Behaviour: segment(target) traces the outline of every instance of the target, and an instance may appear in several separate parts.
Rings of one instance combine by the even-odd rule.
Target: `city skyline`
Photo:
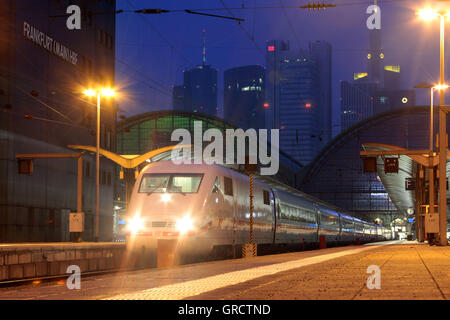
[[[264,43],[270,39],[289,39],[294,49],[306,45],[308,41],[325,40],[333,46],[333,61],[332,80],[333,130],[336,135],[336,124],[340,123],[339,80],[350,80],[355,70],[366,70],[366,56],[369,45],[369,31],[366,26],[366,19],[370,16],[364,12],[371,1],[360,5],[331,8],[321,12],[296,9],[291,9],[284,13],[283,9],[237,10],[230,10],[235,16],[247,19],[241,27],[236,23],[225,19],[177,14],[137,16],[130,14],[118,15],[117,58],[126,60],[128,64],[138,67],[148,77],[123,70],[126,66],[116,63],[118,85],[126,84],[131,92],[129,101],[120,103],[119,108],[126,114],[131,115],[147,111],[171,108],[171,86],[181,82],[181,71],[201,63],[202,53],[202,30],[206,28],[208,61],[218,69],[218,94],[219,116],[223,111],[223,80],[221,76],[226,69],[247,65],[258,64],[266,66],[265,60],[259,49],[264,50]],[[404,88],[409,89],[421,81],[436,82],[437,78],[438,66],[429,59],[423,58],[438,52],[437,37],[422,40],[424,51],[413,50],[417,45],[410,31],[422,26],[416,33],[429,33],[434,25],[422,25],[416,17],[413,3],[385,3],[379,1],[382,12],[381,30],[386,64],[397,64],[399,60],[405,72],[402,79]],[[118,8],[128,9],[148,7],[145,1],[118,1]],[[165,3],[157,0],[153,5],[171,9],[182,8],[186,5],[181,2]],[[194,6],[200,8],[220,8],[223,4],[200,1]],[[419,90],[417,94],[417,105],[427,104],[426,94]],[[150,54],[158,64],[147,62],[134,63],[141,57]],[[227,7],[240,7],[243,3],[239,1],[227,1]],[[183,38],[179,37],[176,31],[179,26],[184,27]],[[273,5],[273,1],[260,1],[257,6]],[[285,6],[298,5],[297,1],[284,1]],[[337,26],[331,29],[319,27],[324,23]],[[164,87],[165,93],[160,92],[162,87],[149,80],[154,79]],[[242,29],[247,30],[254,38],[253,43]],[[350,18],[343,20],[337,18],[343,14]],[[396,45],[401,38],[402,44],[401,49]],[[412,53],[406,57],[402,56],[406,51]],[[254,4],[244,2],[248,7]],[[228,13],[225,9],[218,13]],[[158,89],[149,88],[151,84]],[[125,24],[127,28],[119,28]],[[146,84],[138,84],[139,80]]]

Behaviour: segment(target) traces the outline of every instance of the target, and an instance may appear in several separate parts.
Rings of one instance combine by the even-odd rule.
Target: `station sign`
[[[433,213],[435,214],[425,214],[425,232],[428,233],[439,233],[439,214],[437,213]]]
[[[416,182],[415,178],[406,178],[405,181],[405,190],[409,191],[410,190],[415,190],[416,188]]]
[[[84,213],[82,212],[75,212],[69,214],[69,232],[75,232],[79,233],[84,231]]]
[[[78,53],[75,52],[62,44],[48,35],[44,33],[24,20],[23,25],[23,36],[28,40],[39,46],[58,57],[74,65],[77,65],[78,59]]]
[[[385,158],[384,163],[385,174],[386,173],[398,173],[399,167],[399,165],[398,158]]]

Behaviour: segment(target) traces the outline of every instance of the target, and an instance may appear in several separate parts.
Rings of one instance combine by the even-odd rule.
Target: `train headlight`
[[[189,215],[187,215],[177,220],[175,226],[176,229],[180,234],[184,234],[194,229],[194,225],[193,220]]]
[[[139,232],[143,227],[143,219],[139,216],[134,216],[134,217],[128,220],[127,223],[127,230],[134,234]]]
[[[171,195],[167,193],[163,193],[161,196],[161,201],[165,203],[169,202],[171,199]]]

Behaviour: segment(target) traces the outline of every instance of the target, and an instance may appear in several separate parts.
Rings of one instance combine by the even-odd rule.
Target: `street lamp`
[[[433,113],[434,101],[433,103],[434,94],[434,90],[443,90],[447,89],[450,85],[444,84],[431,85],[425,82],[422,82],[417,85],[414,86],[414,88],[423,88],[430,89],[430,136],[429,143],[430,155],[431,157],[434,150],[433,143]]]
[[[423,82],[413,87],[416,88],[425,88],[430,89],[430,124],[429,147],[429,156],[430,158],[434,156],[433,136],[434,132],[433,124],[434,118],[433,112],[434,106],[433,100],[434,96],[434,90],[444,90],[448,88],[448,85],[445,84],[431,85],[425,82]],[[435,201],[434,196],[435,191],[434,188],[434,168],[430,166],[429,171],[429,206],[430,214],[434,214],[434,205]],[[418,236],[419,241],[422,241],[424,239],[420,236]]]
[[[439,106],[439,163],[438,167],[439,171],[439,225],[440,240],[439,241],[440,245],[447,245],[447,240],[445,236],[447,231],[447,208],[446,185],[446,167],[448,143],[447,141],[446,118],[446,113],[442,108],[445,103],[445,97],[442,88],[439,92],[440,99]],[[425,8],[418,12],[419,17],[426,21],[430,21],[438,17],[440,18],[440,79],[439,84],[443,86],[445,82],[444,75],[444,37],[445,17],[449,15],[449,13],[444,11],[437,11],[430,8]]]
[[[100,114],[101,96],[108,97],[113,97],[115,94],[114,90],[110,88],[101,88],[97,89],[88,89],[83,92],[86,96],[91,97],[97,96],[97,125],[96,148],[96,197],[95,220],[95,242],[98,242],[99,238],[99,183],[100,185],[99,168],[100,165],[99,160],[100,138]]]

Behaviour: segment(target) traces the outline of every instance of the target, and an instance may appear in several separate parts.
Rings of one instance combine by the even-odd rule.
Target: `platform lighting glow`
[[[165,203],[169,202],[171,199],[171,195],[167,193],[163,193],[161,196],[161,201]]]
[[[143,219],[138,215],[135,216],[127,221],[127,230],[134,234],[140,231],[143,227]]]
[[[85,94],[87,96],[92,97],[96,95],[96,91],[91,89],[87,89],[89,90],[86,90],[82,93]]]
[[[429,21],[434,19],[440,15],[439,13],[430,8],[426,8],[421,10],[420,11],[419,9],[418,14],[420,18],[426,21]]]
[[[113,97],[115,95],[115,91],[113,89],[109,88],[104,88],[100,91],[102,95],[102,96],[109,97]]]
[[[441,84],[434,86],[433,89],[438,90],[444,90],[448,88],[449,86],[445,84]]]
[[[193,219],[188,215],[184,216],[184,217],[177,220],[175,226],[176,230],[182,235],[194,229]]]
[[[113,89],[109,88],[103,88],[99,91],[102,96],[107,97],[112,97],[115,95],[115,91]],[[93,89],[88,89],[84,91],[83,90],[83,94],[87,95],[85,96],[93,97],[97,95],[98,93],[98,91]]]

